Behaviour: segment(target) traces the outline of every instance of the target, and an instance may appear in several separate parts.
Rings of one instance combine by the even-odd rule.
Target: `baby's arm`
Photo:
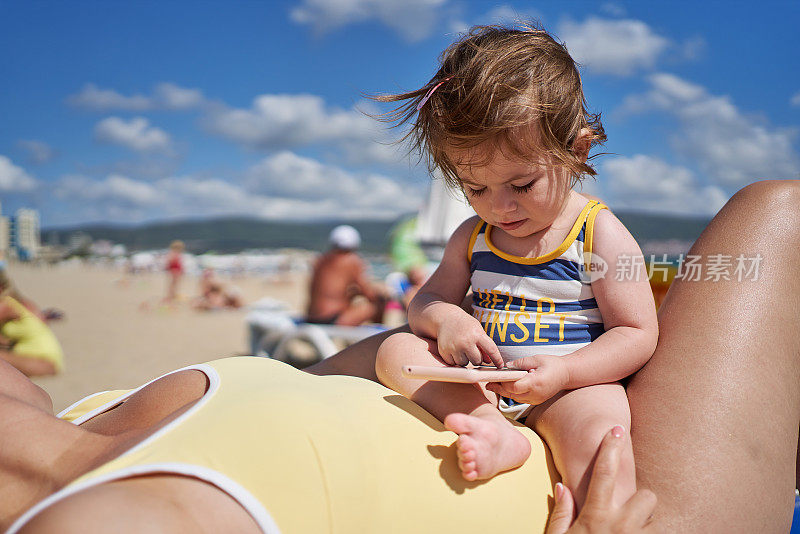
[[[503,361],[495,344],[484,331],[480,322],[462,309],[460,305],[470,284],[470,270],[467,256],[471,234],[478,221],[476,216],[460,224],[448,242],[441,262],[436,270],[418,292],[409,305],[408,315],[410,328],[418,336],[437,340],[439,354],[445,362],[451,365],[461,365],[487,363],[493,363],[499,367],[503,365]]]
[[[565,389],[572,389],[594,384],[613,382],[630,375],[642,367],[653,354],[658,338],[658,325],[654,301],[640,248],[625,226],[608,210],[602,210],[597,216],[594,227],[593,253],[607,262],[608,268],[604,276],[592,281],[592,289],[604,320],[605,332],[592,343],[565,357],[569,377]]]

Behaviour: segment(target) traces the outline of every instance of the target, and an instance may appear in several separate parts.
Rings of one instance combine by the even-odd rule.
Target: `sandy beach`
[[[185,276],[180,292],[183,299],[173,308],[158,304],[164,293],[166,280],[163,273],[145,273],[124,280],[120,272],[110,267],[82,265],[36,266],[13,264],[8,268],[12,279],[21,292],[43,308],[54,307],[64,311],[65,318],[50,324],[65,353],[65,371],[60,375],[35,379],[51,396],[57,411],[86,395],[97,391],[135,387],[163,373],[187,365],[248,352],[245,322],[246,309],[202,312],[192,309],[188,301],[197,294],[197,278]],[[306,296],[306,276],[294,273],[278,280],[252,276],[240,277],[230,281],[241,290],[246,304],[268,297],[285,301],[294,311],[302,310]]]

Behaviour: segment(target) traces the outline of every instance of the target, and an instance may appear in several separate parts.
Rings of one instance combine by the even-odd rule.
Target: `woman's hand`
[[[511,398],[519,402],[537,405],[546,401],[564,389],[569,381],[569,373],[563,357],[548,355],[536,355],[515,360],[508,363],[509,368],[529,371],[528,375],[519,380],[512,382],[488,383],[487,389],[501,396]]]
[[[649,521],[656,505],[656,496],[649,490],[639,490],[621,507],[617,508],[612,505],[612,499],[615,481],[625,440],[625,431],[620,425],[612,429],[604,438],[599,449],[592,473],[585,503],[577,519],[573,522],[575,506],[571,493],[566,487],[559,483],[556,488],[556,504],[551,514],[546,534],[591,534],[648,532],[655,529]]]
[[[440,327],[436,337],[439,354],[448,365],[464,366],[470,363],[474,365],[481,365],[482,363],[493,364],[499,368],[503,367],[504,363],[496,344],[486,333],[478,320],[464,312],[459,311],[444,321]]]

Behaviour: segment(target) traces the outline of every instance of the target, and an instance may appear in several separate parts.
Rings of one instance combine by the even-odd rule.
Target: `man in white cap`
[[[380,289],[368,279],[366,262],[356,253],[361,241],[359,232],[350,225],[339,225],[331,231],[329,239],[331,248],[316,260],[311,280],[306,321],[321,324],[330,324],[354,326],[369,322],[380,322],[385,300]]]

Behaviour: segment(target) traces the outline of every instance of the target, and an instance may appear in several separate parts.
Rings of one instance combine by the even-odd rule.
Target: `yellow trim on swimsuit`
[[[601,210],[608,209],[606,205],[598,202],[590,210],[586,219],[586,226],[584,238],[584,252],[585,266],[587,270],[586,272],[590,272],[589,262],[591,261],[591,255],[593,251],[593,241],[594,223],[597,216]]]
[[[573,225],[569,233],[559,247],[547,254],[532,258],[516,256],[502,251],[495,246],[491,239],[490,233],[494,226],[488,225],[485,232],[485,240],[490,250],[498,256],[508,261],[527,265],[531,265],[543,263],[553,260],[563,254],[575,240],[579,234],[584,221],[590,209],[597,204],[597,201],[589,201],[582,210]]]

